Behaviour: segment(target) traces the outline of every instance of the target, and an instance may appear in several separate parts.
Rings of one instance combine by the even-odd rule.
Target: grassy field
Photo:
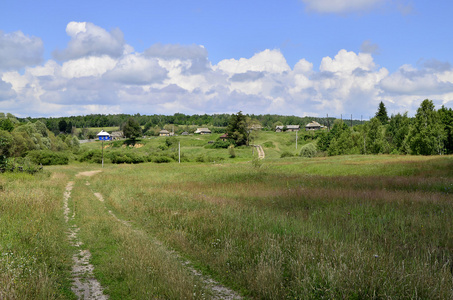
[[[208,299],[213,294],[183,261],[190,261],[194,268],[249,298],[258,299],[379,299],[383,298],[452,299],[453,293],[453,157],[373,156],[346,156],[305,159],[299,157],[279,159],[279,152],[293,147],[290,141],[272,140],[273,135],[262,134],[259,143],[272,142],[273,146],[265,148],[267,157],[259,168],[252,164],[248,158],[212,164],[188,163],[121,165],[107,164],[101,173],[88,178],[74,176],[81,171],[100,169],[96,164],[79,164],[45,168],[46,173],[35,176],[16,174],[0,176],[0,251],[0,298],[8,297],[22,299],[71,299],[70,282],[71,255],[75,252],[64,238],[65,226],[61,206],[65,183],[71,180],[75,182],[69,205],[75,212],[74,222],[80,229],[80,238],[91,253],[96,276],[112,299],[158,298],[163,299]],[[102,194],[104,202],[97,200],[95,193]],[[181,139],[181,143],[197,143]]]

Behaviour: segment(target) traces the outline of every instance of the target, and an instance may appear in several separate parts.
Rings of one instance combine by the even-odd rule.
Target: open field
[[[46,167],[45,173],[33,176],[24,174],[5,174],[0,176],[0,298],[35,299],[72,299],[71,284],[72,257],[78,250],[65,238],[68,227],[63,216],[63,193],[69,181],[74,183],[68,204],[72,217],[68,224],[79,227],[78,237],[83,244],[79,247],[90,250],[95,275],[111,299],[196,299],[221,298],[203,277],[193,274],[195,269],[246,298],[261,299],[362,299],[377,298],[452,299],[453,292],[453,156],[426,157],[404,156],[340,156],[309,159],[295,158],[279,159],[279,152],[295,145],[274,140],[273,147],[265,148],[266,158],[260,168],[251,163],[251,155],[233,163],[229,160],[213,164],[188,163],[123,165],[106,165],[101,172],[90,176],[75,176],[81,172],[100,169],[100,165],[79,163],[66,166]],[[263,144],[273,137],[262,134],[259,142]]]

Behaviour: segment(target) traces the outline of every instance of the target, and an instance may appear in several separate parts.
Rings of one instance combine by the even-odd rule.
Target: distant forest
[[[100,114],[94,114],[83,116],[76,116],[53,118],[16,118],[21,122],[35,122],[39,120],[44,123],[49,130],[56,134],[63,132],[70,133],[71,128],[86,128],[95,127],[99,128],[106,127],[120,127],[131,117],[135,119],[141,126],[162,128],[166,125],[191,126],[202,126],[227,127],[232,114],[219,114],[187,115],[180,113],[176,113],[173,115],[145,115],[137,114],[133,115],[125,114],[106,115]],[[316,121],[322,125],[328,127],[332,126],[336,118],[330,117],[307,117],[289,116],[273,115],[269,114],[263,115],[256,115],[252,114],[247,116],[254,120],[259,121],[263,128],[274,129],[276,125],[301,125],[301,128],[312,121]],[[362,120],[344,120],[348,126],[352,126],[361,124]]]

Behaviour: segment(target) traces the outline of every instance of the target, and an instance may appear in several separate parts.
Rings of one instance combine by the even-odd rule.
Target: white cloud
[[[279,50],[270,50],[268,49],[261,52],[257,53],[249,59],[243,58],[238,59],[240,60],[232,59],[228,59],[220,61],[215,68],[230,74],[241,73],[245,73],[248,71],[253,71],[275,73],[281,73],[290,70],[285,58]]]
[[[161,67],[156,59],[150,58],[146,58],[141,55],[130,54],[119,60],[116,66],[104,75],[106,79],[125,84],[131,84],[144,85],[162,82],[167,76],[167,70]]]
[[[370,9],[386,2],[386,0],[302,0],[306,5],[307,10],[316,12],[321,13],[345,13],[365,11],[370,10]]]
[[[8,100],[14,98],[16,95],[15,91],[12,89],[12,85],[0,79],[0,101]]]
[[[20,30],[12,33],[3,33],[0,29],[0,70],[19,69],[27,66],[39,64],[41,62],[44,48],[43,47],[42,39],[35,37],[31,37],[24,35]]]
[[[65,50],[57,50],[53,52],[54,57],[59,60],[77,59],[87,56],[100,56],[107,55],[113,57],[118,57],[127,52],[131,51],[130,47],[125,44],[123,33],[118,29],[114,29],[110,32],[89,22],[71,22],[67,25],[66,32],[71,38]]]
[[[50,60],[39,66],[28,66],[22,62],[15,64],[16,69],[4,71],[0,76],[0,111],[6,111],[22,116],[54,116],[96,113],[139,113],[146,114],[157,113],[172,114],[178,111],[191,114],[235,112],[300,115],[337,116],[352,113],[355,118],[363,114],[367,117],[374,115],[380,101],[384,101],[390,113],[409,111],[414,113],[421,99],[429,98],[444,104],[453,102],[453,68],[449,63],[432,60],[421,61],[417,67],[405,65],[390,75],[387,69],[377,66],[373,58],[376,49],[371,42],[362,44],[364,52],[358,53],[342,49],[333,57],[323,57],[318,70],[313,68],[313,63],[301,58],[291,70],[280,50],[267,49],[246,58],[226,59],[213,66],[208,59],[208,51],[201,45],[153,45],[141,53],[131,51],[131,47],[119,42],[118,50],[113,56],[102,49],[99,41],[122,41],[106,31],[91,23],[68,23],[67,31],[74,43],[60,53],[67,58],[61,62]]]
[[[62,68],[62,76],[66,78],[77,78],[82,77],[93,76],[98,77],[102,75],[106,72],[113,69],[117,65],[117,60],[107,55],[97,57],[95,56],[84,57],[77,59],[71,60],[63,63]]]

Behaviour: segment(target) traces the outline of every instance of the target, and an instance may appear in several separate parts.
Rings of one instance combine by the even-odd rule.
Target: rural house
[[[292,132],[299,131],[300,129],[300,125],[286,125],[286,129],[287,129],[286,131]],[[276,126],[276,132],[282,132],[285,126],[281,125],[277,125],[279,126]]]
[[[312,122],[307,124],[305,127],[306,131],[311,130],[318,130],[322,128],[323,126],[317,122],[316,121],[312,121]]]
[[[112,140],[116,140],[120,139],[124,137],[123,131],[116,131],[112,132],[110,136]]]
[[[226,133],[222,135],[218,138],[223,141],[227,141],[228,139],[228,134]]]
[[[211,131],[207,128],[197,128],[197,130],[193,133],[198,134],[211,134]]]
[[[170,132],[164,129],[159,132],[159,136],[170,136]]]

